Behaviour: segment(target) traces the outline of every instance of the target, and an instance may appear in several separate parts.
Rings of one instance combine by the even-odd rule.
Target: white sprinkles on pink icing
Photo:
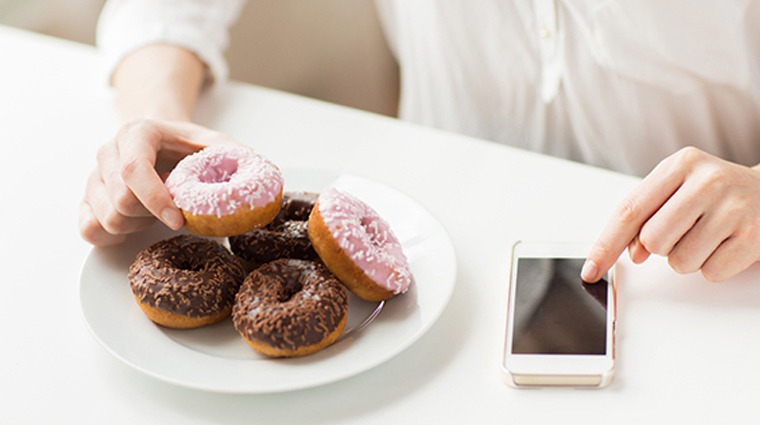
[[[167,188],[179,208],[195,215],[214,215],[218,217],[233,214],[244,205],[253,209],[271,203],[281,191],[283,186],[283,176],[275,164],[249,147],[234,145],[219,145],[206,148],[186,157],[178,163],[165,182]]]
[[[332,188],[323,192],[318,199],[319,212],[332,235],[340,246],[365,274],[380,286],[396,294],[405,293],[413,282],[413,277],[406,257],[398,240],[387,222],[380,217],[375,210],[362,201],[350,195]]]

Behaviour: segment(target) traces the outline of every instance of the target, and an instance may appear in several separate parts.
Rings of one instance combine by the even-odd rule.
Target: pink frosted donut
[[[219,145],[206,148],[186,157],[178,163],[166,180],[166,186],[186,220],[185,227],[191,232],[207,236],[223,237],[242,234],[271,222],[280,210],[283,185],[283,178],[279,169],[271,161],[247,147],[240,145]]]
[[[406,257],[398,240],[387,223],[369,206],[355,197],[334,189],[329,189],[320,195],[310,215],[307,228],[309,237],[316,252],[331,272],[353,293],[364,300],[373,301],[385,300],[407,291],[414,280]]]

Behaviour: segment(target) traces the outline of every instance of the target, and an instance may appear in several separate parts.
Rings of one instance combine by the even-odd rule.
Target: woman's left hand
[[[596,282],[608,271],[627,247],[632,261],[637,264],[646,260],[651,253],[666,256],[671,267],[678,273],[690,273],[700,271],[708,281],[723,281],[744,270],[760,258],[760,167],[751,168],[726,161],[689,146],[662,161],[620,204],[590,251],[582,272],[582,278],[589,282]]]

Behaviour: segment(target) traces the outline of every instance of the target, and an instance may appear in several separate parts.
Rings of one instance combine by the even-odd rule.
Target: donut
[[[129,268],[128,277],[133,295],[143,312],[154,322],[162,326],[179,329],[195,328],[218,322],[230,314],[235,295],[245,277],[244,269],[237,259],[225,248],[216,242],[192,235],[181,235],[160,241],[140,251]]]
[[[255,228],[261,227],[272,221],[279,211],[282,197],[283,177],[276,165],[250,148],[240,145],[219,145],[206,148],[182,159],[167,177],[165,184],[185,219],[185,227],[190,232],[206,236],[224,237],[242,234]]]
[[[236,296],[232,312],[233,325],[245,341],[256,351],[267,356],[280,357],[302,356],[314,353],[328,346],[337,340],[345,327],[348,311],[348,296],[344,286],[321,264],[313,261],[294,259],[280,259],[262,265],[247,276]]]
[[[287,192],[283,194],[282,207],[273,221],[265,227],[252,230],[242,235],[229,237],[229,244],[233,253],[244,261],[251,269],[268,262],[282,258],[291,258],[309,260],[317,259],[318,257],[312,246],[307,233],[307,222],[318,195],[314,193],[304,192]]]
[[[307,227],[309,237],[315,250],[328,269],[354,294],[360,298],[369,301],[386,300],[407,291],[413,281],[411,270],[400,243],[387,222],[380,217],[375,210],[362,201],[346,193],[331,188],[320,194],[317,202],[310,215]]]

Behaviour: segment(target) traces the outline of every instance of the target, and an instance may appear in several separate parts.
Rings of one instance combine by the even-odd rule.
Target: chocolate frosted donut
[[[262,354],[278,357],[302,356],[316,352],[333,343],[341,334],[346,322],[348,310],[348,295],[342,284],[320,263],[295,259],[280,259],[265,264],[249,274],[238,292],[232,312],[233,324],[246,342]]]
[[[141,308],[149,318],[160,325],[180,329],[195,328],[216,322],[228,316],[236,293],[245,277],[245,272],[238,259],[218,243],[192,235],[180,235],[154,244],[138,253],[135,260],[130,266],[128,276],[134,296]]]
[[[273,222],[263,228],[253,230],[245,234],[229,238],[230,247],[233,253],[244,260],[253,268],[265,263],[282,258],[292,258],[308,260],[316,259],[317,255],[310,242],[307,232],[307,221],[318,196],[314,193],[303,192],[299,193],[288,192],[283,195],[283,202],[280,211]]]

